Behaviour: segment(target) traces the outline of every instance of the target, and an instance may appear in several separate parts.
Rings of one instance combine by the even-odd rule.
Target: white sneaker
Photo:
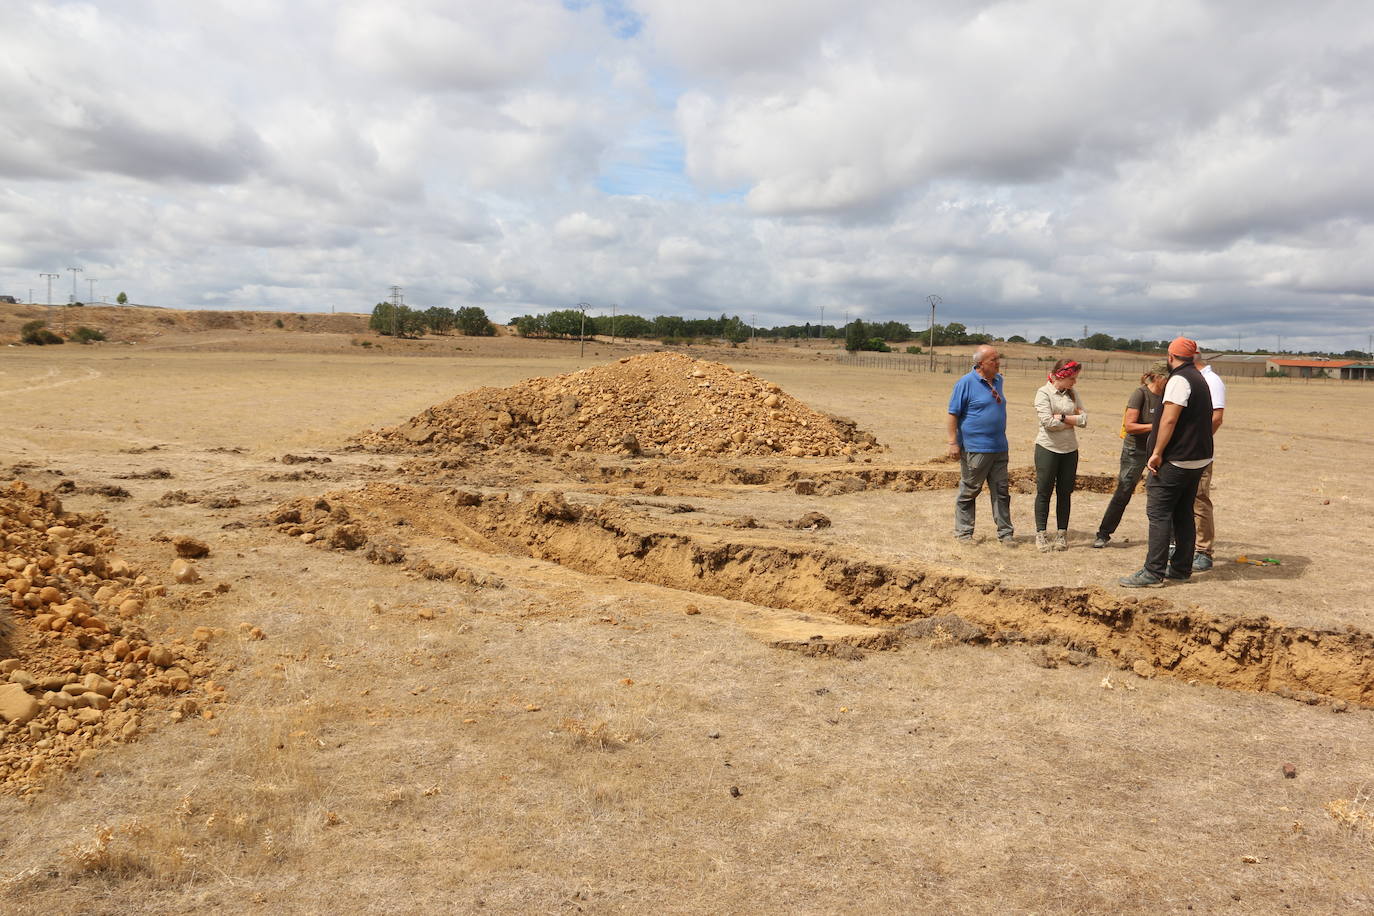
[[[1036,546],[1039,551],[1044,552],[1049,552],[1052,548],[1051,543],[1045,530],[1036,532]]]
[[[1063,551],[1067,549],[1067,530],[1059,530],[1055,536],[1053,544],[1054,549],[1058,551]]]

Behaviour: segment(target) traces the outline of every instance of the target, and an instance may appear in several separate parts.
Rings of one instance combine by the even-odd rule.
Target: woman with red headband
[[[1087,414],[1075,388],[1081,365],[1073,360],[1060,359],[1049,373],[1047,383],[1036,391],[1035,402],[1039,425],[1034,448],[1037,489],[1035,504],[1036,544],[1041,551],[1066,550],[1072,493],[1075,485],[1078,456],[1077,430],[1086,427]],[[1056,512],[1057,532],[1052,542],[1047,531],[1050,496],[1056,492]]]

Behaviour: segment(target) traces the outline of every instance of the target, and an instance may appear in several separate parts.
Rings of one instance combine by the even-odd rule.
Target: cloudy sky
[[[740,315],[764,325],[851,317],[924,323],[929,293],[943,297],[938,320],[1031,337],[1098,333],[1159,338],[1186,332],[1214,346],[1365,349],[1374,320],[1374,14],[1366,0],[1192,0],[499,0],[4,0],[0,5],[0,293],[46,300],[45,272],[59,272],[53,298],[66,301],[78,265],[80,298],[114,298],[170,307],[366,311],[398,283],[412,306],[481,304],[494,319],[587,303],[645,314]]]

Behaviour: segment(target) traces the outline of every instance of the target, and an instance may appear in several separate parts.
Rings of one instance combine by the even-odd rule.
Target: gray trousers
[[[960,452],[961,479],[956,500],[955,519],[955,536],[960,537],[971,536],[974,532],[976,500],[984,485],[988,484],[994,522],[997,526],[998,537],[1004,539],[1012,537],[1014,532],[1010,513],[1009,469],[1008,453]]]

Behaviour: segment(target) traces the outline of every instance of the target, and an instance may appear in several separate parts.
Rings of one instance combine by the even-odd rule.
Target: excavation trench
[[[530,493],[524,499],[376,483],[360,490],[327,494],[328,504],[346,506],[356,526],[394,536],[399,518],[412,530],[486,552],[527,555],[578,570],[795,611],[828,614],[874,628],[873,638],[860,641],[875,648],[898,643],[904,623],[949,613],[981,626],[992,638],[1061,644],[1125,664],[1148,663],[1159,674],[1233,689],[1328,698],[1374,706],[1374,636],[1366,632],[1287,626],[1263,616],[1226,617],[1156,598],[1119,597],[1099,588],[1018,587],[955,572],[869,561],[829,549],[760,536],[746,541],[736,535],[663,530],[663,522],[613,500],[595,506],[568,504],[558,492]],[[294,511],[308,514],[310,503],[303,500]]]
[[[765,462],[731,462],[711,460],[664,460],[614,456],[595,458],[581,456],[570,459],[548,459],[550,475],[545,478],[559,477],[570,483],[599,484],[648,489],[661,485],[667,490],[677,488],[684,482],[715,485],[760,487],[770,489],[793,489],[801,486],[807,495],[830,496],[866,490],[887,489],[903,492],[955,489],[959,484],[960,472],[956,463],[910,466],[848,463],[799,467],[795,461],[782,464]],[[403,465],[402,473],[431,483],[437,474],[446,474],[458,481],[487,464],[480,457],[468,460],[449,458],[415,459]],[[1081,474],[1076,477],[1076,490],[1103,493],[1113,493],[1118,480],[1114,476]],[[1035,489],[1035,472],[1033,467],[1016,467],[1009,470],[1009,484],[1018,492],[1029,493]]]

